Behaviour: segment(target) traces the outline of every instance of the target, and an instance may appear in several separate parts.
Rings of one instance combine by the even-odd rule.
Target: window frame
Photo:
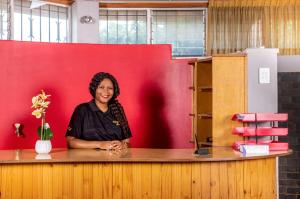
[[[98,31],[99,29],[98,35],[99,41],[101,40],[100,35],[100,19],[101,15],[100,14],[100,10],[109,11],[146,11],[146,24],[147,22],[146,26],[147,30],[146,31],[146,43],[144,44],[149,44],[148,39],[148,19],[149,21],[148,17],[149,13],[148,15],[148,10],[143,8],[136,8],[138,9],[132,8],[128,9],[124,8],[109,8],[111,9],[104,8],[100,8],[99,11],[99,19],[98,24],[99,22],[99,26]]]
[[[66,42],[53,42],[47,41],[50,43],[70,43],[71,41],[72,32],[71,21],[72,17],[71,12],[71,6],[69,5],[53,5],[59,7],[63,7],[67,9],[66,16],[67,14],[66,27],[66,33],[67,39],[66,37]],[[8,40],[22,41],[24,40],[15,40],[14,35],[14,23],[15,25],[14,18],[15,5],[14,2],[15,2],[14,0],[10,0],[10,11],[9,9],[10,17],[10,38],[9,36]],[[44,41],[40,41],[38,42],[42,42]],[[50,7],[50,4],[46,4],[49,5]],[[40,9],[39,7],[38,9]]]
[[[205,19],[204,23],[204,39],[203,37],[204,43],[203,41],[204,44],[203,49],[204,47],[203,54],[204,55],[192,56],[185,55],[179,56],[173,56],[176,58],[182,58],[180,57],[186,58],[190,57],[192,58],[194,57],[205,56],[206,54],[207,45],[206,47],[207,37],[207,33],[208,13],[208,9],[206,8],[99,8],[99,12],[101,10],[107,11],[105,10],[114,11],[124,11],[128,10],[139,11],[139,10],[146,11],[147,15],[147,28],[146,32],[147,36],[147,43],[145,44],[153,44],[152,24],[153,15],[153,11],[204,11],[204,15]],[[100,31],[99,33],[99,38],[100,36]]]
[[[2,35],[0,39],[3,40],[9,40],[11,37],[11,32],[10,28],[11,24],[11,0],[8,1],[10,2],[6,4],[7,11],[6,9],[7,16],[6,20],[7,25],[6,29],[7,33],[7,38],[5,39],[2,38]],[[5,28],[3,26],[3,21],[1,21],[1,30],[0,34],[2,34],[4,32]],[[2,12],[2,10],[1,8],[0,14],[4,14]],[[5,5],[4,3],[3,5]]]

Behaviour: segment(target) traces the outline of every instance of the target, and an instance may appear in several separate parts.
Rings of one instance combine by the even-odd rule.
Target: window
[[[152,30],[152,34],[153,44],[158,44],[167,43],[172,44],[173,54],[175,56],[196,56],[204,54],[204,36],[205,31],[204,27],[205,21],[205,14],[203,10],[193,11],[153,11]]]
[[[143,44],[147,43],[147,12],[143,10],[143,11],[126,10],[122,11],[104,10],[100,10],[100,21],[99,25],[100,35],[100,43],[121,44]]]
[[[138,44],[142,43],[159,44],[172,44],[173,56],[200,56],[205,54],[205,41],[206,9],[192,10],[160,10],[156,9],[142,10],[106,10],[100,9],[100,16],[99,26],[100,30],[100,43],[125,44]],[[146,38],[150,38],[148,43]]]
[[[67,22],[68,16],[68,9],[64,7],[55,6],[49,5],[45,5],[34,9],[30,9],[30,1],[19,0],[15,0],[14,9],[14,40],[31,41],[54,42],[68,42],[67,32],[68,28]]]
[[[10,22],[9,24],[10,15],[9,17],[10,1],[8,0],[0,0],[0,39],[2,39],[6,40],[10,38],[10,33],[9,28]]]

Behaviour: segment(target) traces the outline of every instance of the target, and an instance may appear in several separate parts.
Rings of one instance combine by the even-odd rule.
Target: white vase
[[[51,142],[50,140],[37,140],[35,145],[35,149],[36,153],[41,154],[47,154],[51,151],[52,147]]]

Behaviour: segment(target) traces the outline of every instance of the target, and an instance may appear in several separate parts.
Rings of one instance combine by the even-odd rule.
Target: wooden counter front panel
[[[4,164],[0,166],[0,180],[1,198],[10,199],[14,198],[19,199],[31,199],[62,198],[78,199],[98,198],[109,199],[126,198],[130,199],[135,198],[150,198],[159,199],[176,198],[181,199],[196,198],[235,199],[276,198],[276,183],[275,158],[238,161],[216,162],[174,163],[80,163],[76,164],[72,163],[36,164]]]

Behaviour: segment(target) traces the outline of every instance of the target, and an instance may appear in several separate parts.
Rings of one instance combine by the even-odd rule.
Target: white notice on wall
[[[259,70],[259,83],[262,84],[269,84],[270,82],[270,68],[266,67],[260,67]]]

